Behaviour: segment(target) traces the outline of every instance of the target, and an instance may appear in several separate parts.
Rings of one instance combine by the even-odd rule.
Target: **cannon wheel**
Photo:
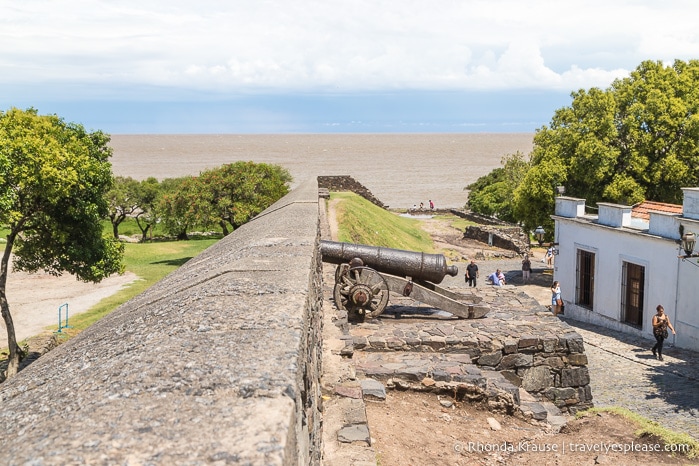
[[[375,270],[366,266],[350,267],[346,264],[341,264],[336,271],[336,280],[334,290],[334,297],[336,304],[339,308],[344,309],[350,314],[355,314],[361,321],[366,316],[377,317],[385,310],[389,299],[389,288],[383,276]]]

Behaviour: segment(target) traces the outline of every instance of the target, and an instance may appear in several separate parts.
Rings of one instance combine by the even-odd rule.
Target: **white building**
[[[555,263],[554,279],[560,281],[566,317],[653,339],[651,322],[657,305],[662,304],[677,332],[675,338],[671,333],[667,342],[683,348],[699,351],[699,265],[697,257],[687,258],[680,245],[681,231],[699,233],[699,188],[683,188],[684,198],[682,208],[662,212],[650,210],[644,219],[632,215],[632,207],[607,203],[598,203],[598,215],[586,215],[585,200],[567,197],[556,197],[555,220],[555,238],[559,245]],[[666,204],[658,204],[658,208],[673,206]]]

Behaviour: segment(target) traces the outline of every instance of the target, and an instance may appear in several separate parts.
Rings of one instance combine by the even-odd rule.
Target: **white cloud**
[[[100,1],[76,0],[19,2],[0,0],[0,85],[15,87],[26,84],[47,85],[63,82],[112,88],[161,86],[166,88],[225,92],[305,90],[452,89],[545,89],[570,90],[595,86],[605,87],[646,59],[665,60],[699,58],[699,36],[693,23],[699,12],[699,4],[692,1],[607,1],[427,0],[356,0],[352,1],[322,0],[152,1]]]

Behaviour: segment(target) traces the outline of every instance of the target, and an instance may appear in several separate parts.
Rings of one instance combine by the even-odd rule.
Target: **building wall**
[[[560,282],[565,303],[567,317],[652,339],[652,317],[658,304],[662,304],[678,332],[674,342],[678,347],[699,350],[699,317],[695,304],[699,298],[699,267],[680,260],[678,244],[675,239],[661,237],[626,228],[616,228],[600,225],[585,219],[555,217],[559,252],[555,262],[554,278]],[[638,327],[623,322],[622,307],[623,262],[631,262],[645,267],[645,281],[642,326]],[[595,269],[594,296],[592,310],[576,304],[577,254],[578,248],[595,253]],[[669,341],[673,341],[672,334]]]

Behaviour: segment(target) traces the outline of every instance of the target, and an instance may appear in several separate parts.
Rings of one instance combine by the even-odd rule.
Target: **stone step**
[[[358,376],[368,379],[381,381],[389,386],[424,391],[448,392],[469,401],[484,402],[492,409],[514,414],[518,414],[527,419],[550,423],[556,430],[565,423],[565,418],[554,404],[547,402],[540,402],[525,390],[514,385],[498,371],[484,369],[472,364],[468,355],[440,353],[427,354],[423,353],[401,352],[378,353],[372,352],[357,352],[353,357]]]

